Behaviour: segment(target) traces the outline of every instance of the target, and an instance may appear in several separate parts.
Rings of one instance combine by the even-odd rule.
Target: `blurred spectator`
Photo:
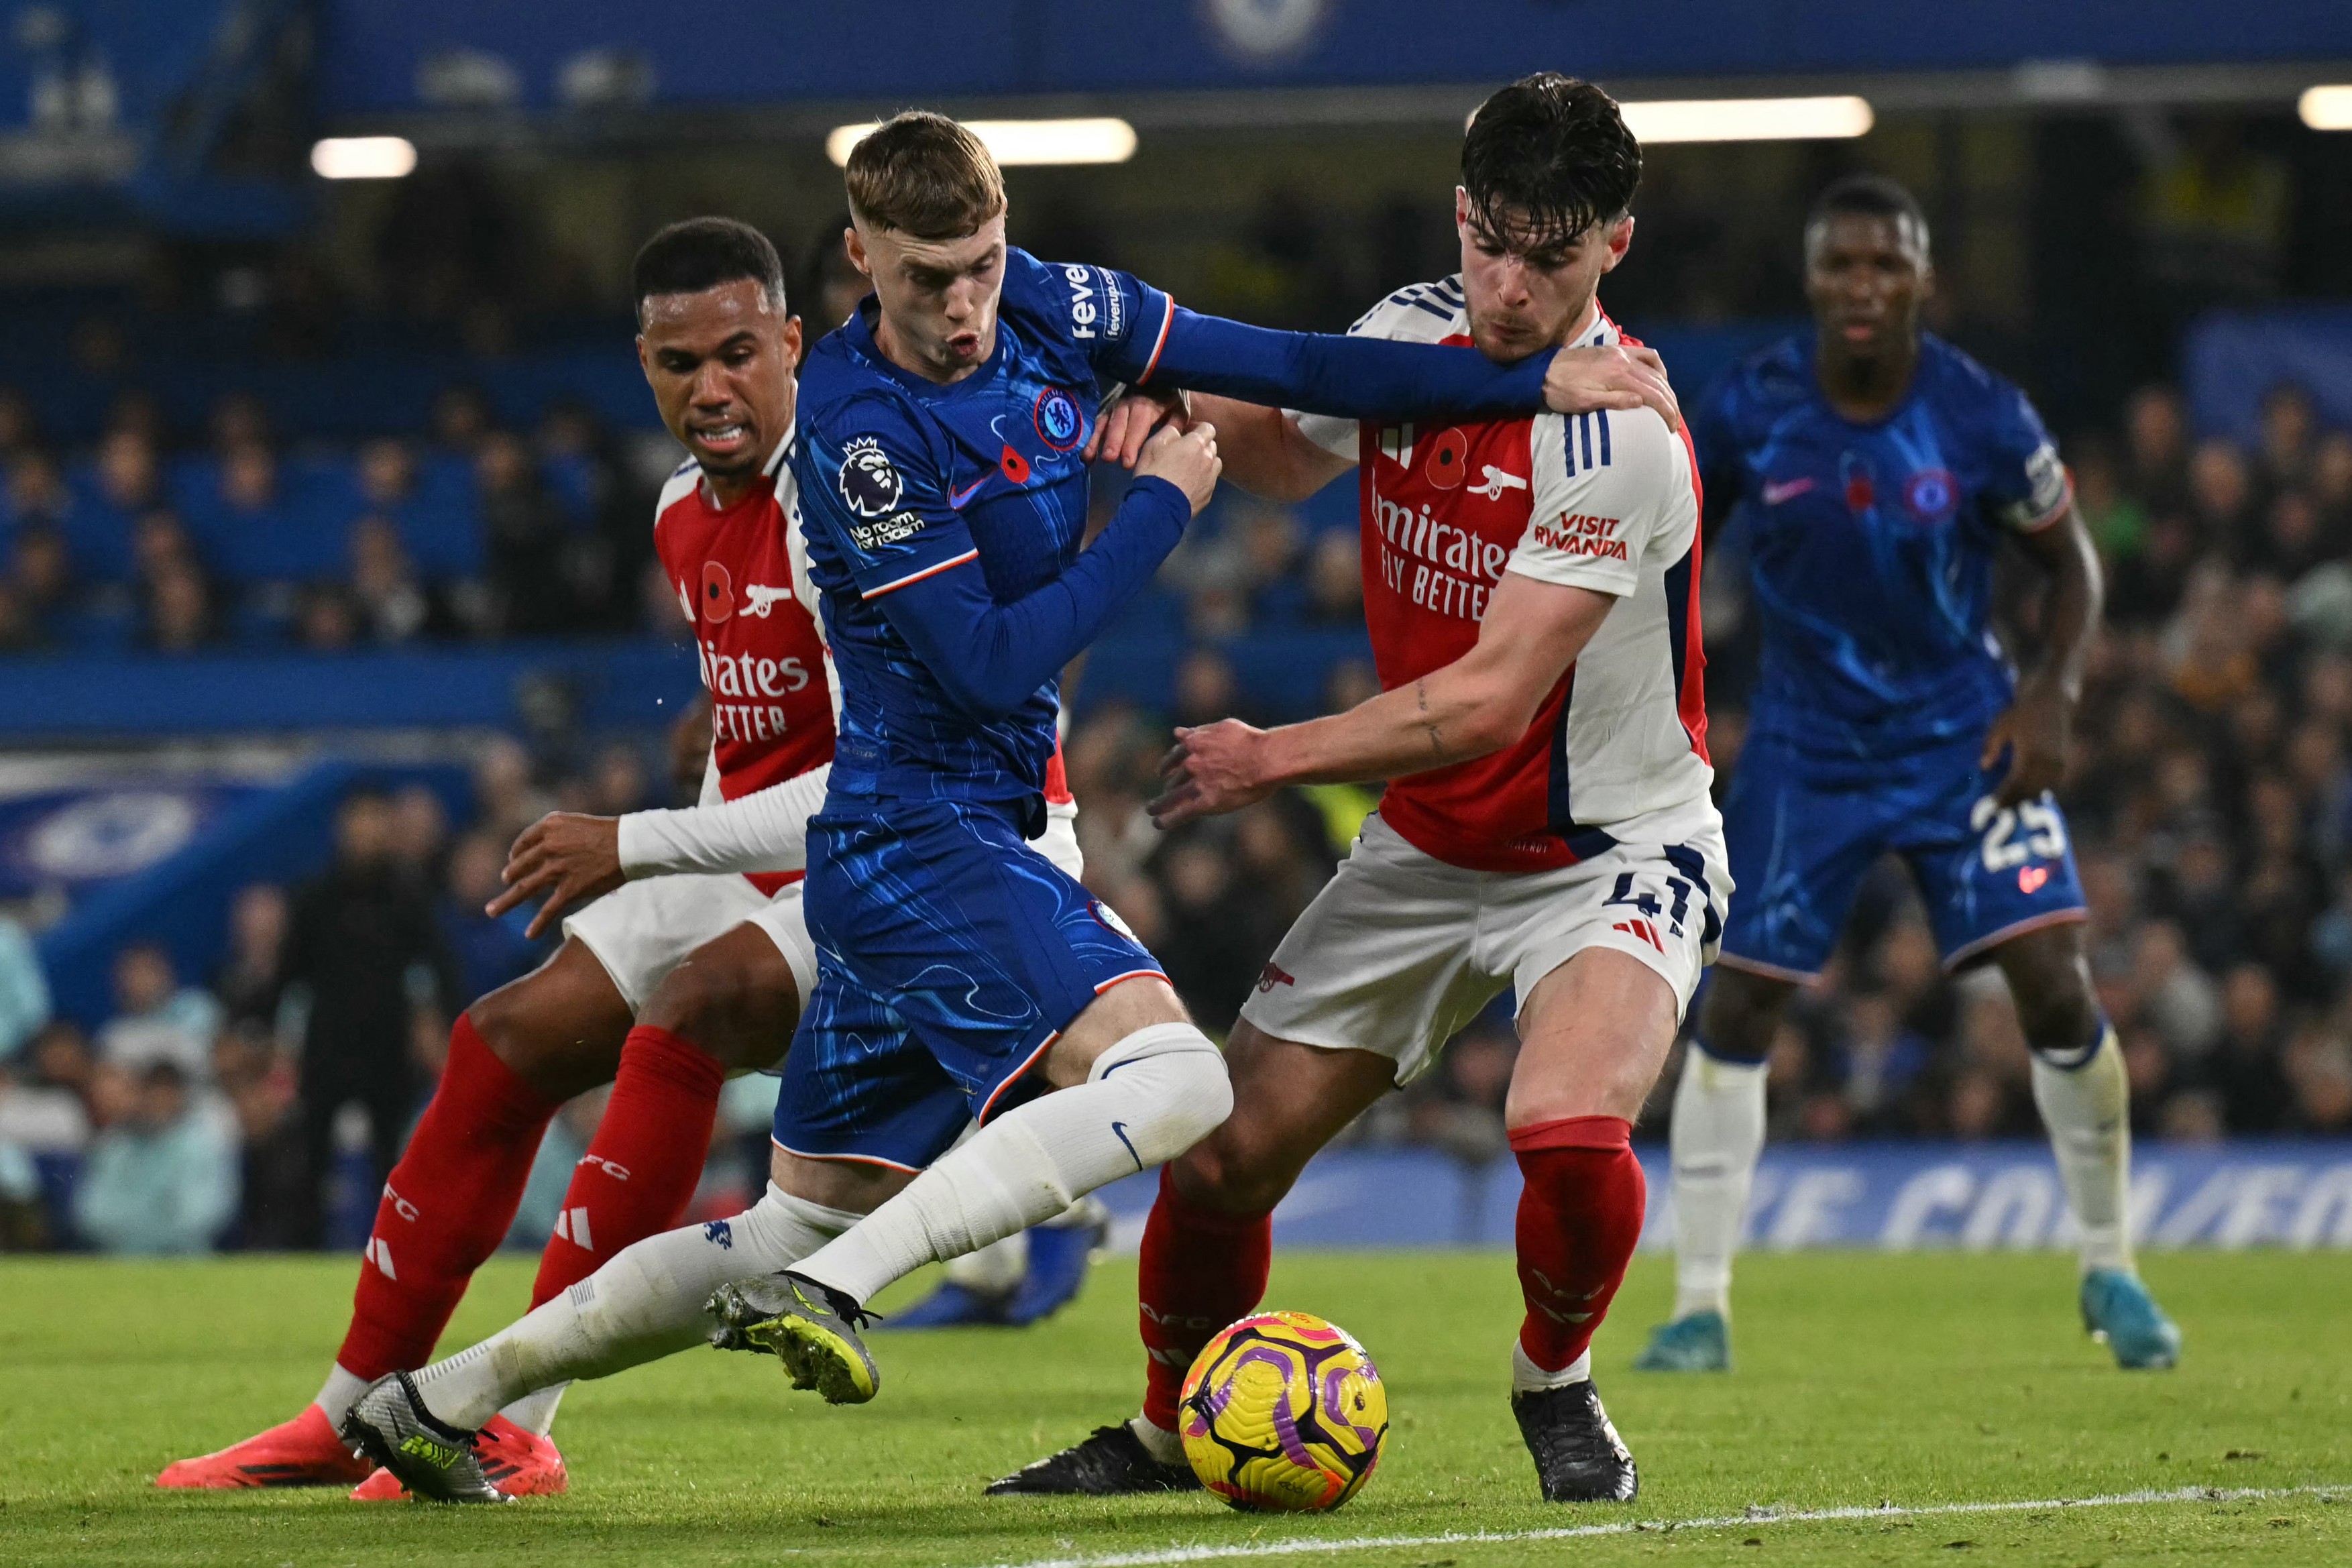
[[[99,493],[104,504],[127,520],[163,502],[161,468],[153,441],[134,428],[113,430],[100,444],[97,457],[96,474]]]
[[[434,399],[430,418],[434,443],[453,453],[473,454],[491,434],[495,424],[488,399],[478,387],[459,383],[444,388]]]
[[[373,510],[394,515],[414,498],[416,482],[415,457],[407,443],[396,437],[383,437],[366,442],[359,450],[356,468],[359,492],[365,506]]]
[[[424,586],[396,528],[381,514],[371,512],[353,521],[351,536],[352,593],[369,639],[383,644],[404,643],[425,634],[434,618],[434,603]]]
[[[587,780],[586,810],[599,816],[617,816],[642,809],[654,804],[642,750],[631,744],[613,744],[599,751]]]
[[[2212,1086],[2219,1096],[2226,1126],[2235,1133],[2264,1133],[2278,1131],[2292,1115],[2294,1098],[2281,1064],[2283,1041],[2278,991],[2269,973],[2258,965],[2245,964],[2230,971],[2222,985],[2223,1028],[2209,1070]]]
[[[169,1062],[178,1068],[184,1082],[208,1080],[213,1044],[222,1024],[222,1006],[207,990],[180,983],[169,954],[156,942],[135,942],[119,951],[112,967],[116,1012],[97,1035],[100,1060],[137,1074],[155,1062]]]
[[[2309,392],[2300,384],[2289,382],[2273,385],[2263,400],[2260,458],[2263,481],[2273,493],[2306,483],[2309,479],[2316,428],[2315,413]]]
[[[548,497],[527,447],[516,437],[499,432],[481,438],[477,450],[476,468],[488,561],[488,578],[497,606],[498,626],[509,635],[545,634],[571,629],[574,621],[563,569],[567,531],[562,515]]]
[[[239,1198],[234,1244],[242,1250],[288,1251],[306,1245],[310,1231],[313,1184],[303,1131],[293,1089],[281,1075],[263,1075],[244,1079],[230,1090],[238,1138]]]
[[[0,910],[0,1065],[13,1060],[48,1022],[51,1015],[51,995],[38,955],[26,929],[5,910]]]
[[[553,800],[537,787],[530,753],[510,736],[497,736],[486,742],[476,757],[473,780],[479,827],[505,846],[521,831],[554,807]]]
[[[210,440],[216,453],[225,455],[242,447],[256,446],[266,449],[274,446],[271,420],[261,399],[249,392],[227,392],[214,402],[208,421]]]
[[[2077,504],[2095,542],[2107,561],[2116,562],[2136,556],[2146,544],[2149,518],[2144,503],[2123,488],[2111,449],[2104,441],[2084,441],[2074,450]]]
[[[209,1251],[237,1210],[238,1173],[236,1152],[215,1121],[191,1110],[186,1077],[174,1062],[156,1059],[140,1072],[132,1107],[95,1139],[75,1194],[75,1218],[83,1234],[102,1251],[137,1254],[182,1254]]]
[[[72,495],[54,458],[39,449],[24,449],[9,455],[4,510],[0,510],[0,520],[12,529],[21,530],[38,525],[57,526],[72,510]]]
[[[1230,1029],[1249,988],[1256,983],[1279,931],[1267,933],[1261,905],[1241,883],[1214,827],[1194,830],[1171,842],[1159,857],[1158,878],[1165,906],[1166,931],[1156,952],[1169,978],[1203,1027],[1221,1033]]]
[[[158,397],[151,391],[142,386],[129,386],[118,393],[109,406],[105,421],[105,434],[110,437],[119,434],[134,437],[152,450],[160,452],[172,443],[172,433]]]
[[[96,1061],[89,1042],[79,1027],[68,1019],[54,1019],[36,1035],[17,1065],[20,1082],[69,1091],[79,1101],[89,1099]]]
[[[14,585],[4,578],[0,578],[0,654],[26,652],[37,647],[41,640],[41,629],[37,621],[28,613]]]
[[[1180,725],[1203,725],[1222,719],[1246,717],[1249,713],[1233,661],[1220,649],[1197,646],[1183,655],[1175,673],[1174,720]]]
[[[405,785],[393,797],[394,854],[403,870],[422,886],[438,885],[449,834],[446,811],[438,794],[428,785],[419,783]]]
[[[86,1146],[91,1131],[81,1094],[77,1089],[46,1082],[28,1062],[0,1064],[0,1141],[29,1155],[51,1152],[76,1153]]]
[[[278,489],[277,462],[268,447],[257,440],[240,440],[222,453],[219,479],[219,498],[231,525],[250,527],[271,515],[276,508]]]
[[[0,385],[0,459],[12,458],[39,447],[42,443],[38,416],[33,402],[16,386]]]
[[[346,796],[337,815],[335,861],[325,874],[300,889],[292,899],[284,974],[287,984],[302,986],[309,1001],[299,1070],[308,1169],[322,1184],[331,1169],[337,1117],[349,1105],[364,1114],[375,1185],[393,1163],[420,1086],[410,1049],[415,1010],[453,1008],[458,984],[439,933],[429,890],[404,871],[396,858],[396,821],[391,801],[365,788]]]
[[[270,1030],[275,1027],[283,989],[283,960],[288,924],[288,907],[284,890],[272,884],[252,884],[239,890],[230,906],[229,954],[215,975],[214,988],[227,1023],[252,1022]]]
[[[64,608],[74,586],[68,546],[61,531],[44,521],[20,528],[11,542],[10,587],[21,612],[35,629],[44,628],[49,617]]]
[[[1324,532],[1316,539],[1309,555],[1305,599],[1300,618],[1307,625],[1344,629],[1363,624],[1361,546],[1353,532],[1334,530]]]
[[[534,968],[551,948],[551,942],[529,940],[525,933],[534,911],[529,905],[495,920],[484,913],[485,906],[504,889],[500,875],[506,860],[506,844],[492,835],[477,831],[460,837],[450,858],[446,890],[440,906],[441,930],[461,976],[457,1004],[464,1006]]]
[[[211,592],[200,573],[189,563],[168,560],[141,589],[142,640],[154,652],[184,655],[202,649],[215,636],[215,614]]]
[[[345,651],[358,645],[362,627],[361,610],[352,589],[341,583],[312,583],[302,591],[297,601],[296,635],[300,647],[314,652]]]
[[[2233,556],[2252,542],[2255,491],[2246,461],[2237,447],[2227,441],[2209,440],[2196,447],[2189,471],[2189,501],[2203,547]]]

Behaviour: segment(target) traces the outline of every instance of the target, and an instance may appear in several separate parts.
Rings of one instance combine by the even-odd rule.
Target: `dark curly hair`
[[[1571,245],[1595,226],[1612,222],[1628,211],[1641,179],[1642,153],[1611,97],[1593,84],[1548,70],[1515,81],[1486,99],[1473,117],[1463,144],[1461,174],[1475,222],[1496,239],[1524,236],[1533,248]]]
[[[645,321],[645,300],[655,295],[698,292],[744,279],[759,283],[782,312],[785,303],[785,282],[780,256],[766,237],[751,226],[728,217],[703,216],[673,223],[654,235],[638,252],[632,268],[632,290],[641,327]]]

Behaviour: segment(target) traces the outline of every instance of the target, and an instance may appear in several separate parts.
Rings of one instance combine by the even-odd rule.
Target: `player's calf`
[[[1190,1022],[1161,1022],[1133,1030],[1083,1063],[1085,1079],[1004,1112],[939,1160],[867,1218],[797,1267],[778,1289],[806,1300],[806,1331],[786,1324],[764,1331],[792,1344],[795,1384],[869,1396],[875,1372],[856,1331],[865,1303],[889,1284],[924,1264],[969,1252],[1060,1213],[1085,1193],[1179,1155],[1228,1116],[1234,1098],[1223,1059],[1204,1035]],[[754,1342],[764,1320],[739,1325]]]

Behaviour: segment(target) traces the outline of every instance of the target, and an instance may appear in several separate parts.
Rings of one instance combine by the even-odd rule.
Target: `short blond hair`
[[[893,117],[858,142],[849,154],[844,173],[852,213],[862,222],[928,240],[955,239],[973,233],[1005,209],[1006,198],[1001,171],[984,144],[967,128],[943,114],[910,110]]]

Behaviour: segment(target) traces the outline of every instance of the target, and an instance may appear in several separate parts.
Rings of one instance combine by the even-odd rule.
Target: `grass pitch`
[[[1954,1563],[1979,1552],[2007,1564],[2347,1563],[2352,1544],[2352,1256],[2157,1255],[2146,1272],[2188,1336],[2176,1373],[2123,1374],[2078,1331],[2070,1260],[2053,1255],[1800,1255],[1743,1260],[1732,1376],[1639,1375],[1626,1363],[1668,1301],[1668,1267],[1641,1262],[1596,1344],[1597,1380],[1643,1472],[1636,1504],[1567,1509],[1542,1506],[1501,1392],[1518,1297],[1501,1254],[1294,1255],[1278,1260],[1268,1301],[1332,1316],[1367,1342],[1389,1383],[1394,1426],[1381,1469],[1348,1509],[1323,1518],[1243,1516],[1202,1497],[1101,1500],[982,1500],[982,1483],[1133,1409],[1139,1394],[1130,1263],[1105,1265],[1072,1310],[1034,1331],[877,1335],[887,1384],[873,1405],[830,1409],[752,1358],[698,1352],[572,1392],[558,1428],[574,1479],[571,1495],[495,1510],[350,1503],[338,1492],[159,1493],[149,1484],[159,1467],[290,1415],[315,1389],[345,1320],[353,1265],[345,1258],[164,1263],[0,1260],[0,1563],[803,1563],[948,1568],[1236,1547],[1303,1563],[1445,1568],[1527,1563]],[[2206,1488],[2267,1497],[1649,1530],[1577,1540],[1441,1539],[1598,1524],[1751,1518],[1748,1510],[2029,1502]],[[468,1343],[523,1304],[530,1264],[501,1259],[476,1282],[448,1342]]]

